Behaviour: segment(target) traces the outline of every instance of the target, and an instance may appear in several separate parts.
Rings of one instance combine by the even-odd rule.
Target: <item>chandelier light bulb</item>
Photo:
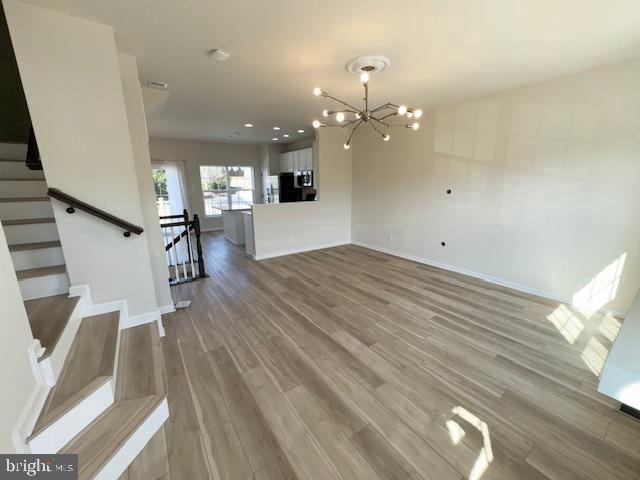
[[[342,112],[338,112],[336,115],[336,120],[339,122],[343,122],[345,118],[345,114]]]
[[[321,88],[319,87],[315,87],[313,90],[314,97],[315,96],[320,96],[322,92]]]
[[[350,149],[350,145],[349,143],[345,143],[343,146],[345,150],[346,150]]]
[[[390,136],[389,134],[385,134],[384,136],[383,134],[383,140],[386,142],[390,140]]]
[[[416,118],[421,118],[421,117],[423,113],[421,109],[416,109],[414,112],[415,119]]]
[[[368,72],[364,71],[366,72],[362,72],[362,73],[360,76],[360,80],[362,83],[366,83],[368,82],[370,77]]]
[[[407,107],[404,105],[400,105],[397,110],[397,113],[402,116],[403,114],[404,116],[407,112]]]
[[[410,125],[410,126],[414,131],[419,129],[420,125],[418,122],[415,122]]]
[[[355,113],[355,117],[356,119],[360,119],[361,118],[361,114],[359,113]]]
[[[314,120],[312,124],[313,128],[317,129],[318,128],[321,126],[321,122],[318,120]]]
[[[410,111],[407,111],[407,116],[408,118],[412,118],[414,116],[414,112]]]
[[[323,110],[322,114],[324,117],[328,117],[329,116],[329,112],[326,108],[325,110]]]

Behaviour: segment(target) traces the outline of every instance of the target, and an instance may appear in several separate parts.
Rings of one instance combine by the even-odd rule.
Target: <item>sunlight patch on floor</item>
[[[487,469],[493,460],[493,455],[488,425],[478,417],[467,410],[464,407],[458,406],[452,409],[452,413],[458,416],[481,432],[483,440],[483,445],[468,477],[469,480],[479,480]],[[455,420],[451,419],[447,423],[453,444],[457,445],[465,434],[464,429]]]
[[[609,351],[594,337],[592,337],[581,355],[581,357],[585,363],[596,376],[599,376]]]
[[[606,338],[612,342],[616,339],[621,327],[621,322],[610,314],[605,314],[598,328],[599,332],[601,332]]]
[[[571,312],[567,306],[561,304],[550,314],[546,318],[554,325],[567,341],[570,345],[574,343],[584,328],[584,324]]]

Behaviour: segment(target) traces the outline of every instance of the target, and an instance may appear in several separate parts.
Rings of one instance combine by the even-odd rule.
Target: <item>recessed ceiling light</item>
[[[304,130],[302,129],[297,130],[298,133],[304,133]]]
[[[225,61],[229,59],[230,55],[231,54],[221,49],[213,49],[208,52],[210,56],[211,56],[218,61]]]
[[[280,127],[276,126],[274,127],[273,128],[274,131],[279,131],[280,129]]]
[[[288,138],[291,136],[288,134],[284,134],[283,137]]]
[[[251,128],[255,125],[252,124],[250,123],[246,123],[245,122],[244,127]]]
[[[273,141],[277,141],[280,140],[276,137],[272,138]]]

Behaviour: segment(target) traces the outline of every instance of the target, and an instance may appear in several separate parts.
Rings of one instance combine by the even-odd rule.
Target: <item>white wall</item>
[[[640,283],[640,193],[640,60],[596,69],[425,112],[420,130],[393,129],[391,142],[382,142],[366,129],[356,134],[353,149],[353,241],[466,272],[570,302],[576,294],[590,305],[626,312]],[[615,295],[612,290],[621,271],[620,285]]]
[[[0,317],[1,321],[0,334],[0,383],[2,390],[0,397],[0,452],[6,453],[15,452],[11,436],[19,416],[36,386],[36,382],[28,360],[27,349],[33,341],[32,335],[13,266],[8,249],[3,229],[0,226]]]
[[[254,175],[254,202],[262,202],[261,159],[261,149],[259,145],[238,144],[215,142],[186,140],[152,137],[149,143],[152,161],[180,160],[185,162],[185,171],[188,199],[192,213],[199,215],[203,230],[222,229],[222,221],[221,216],[207,217],[205,215],[199,169],[200,165],[248,165],[253,167]]]
[[[148,141],[148,135],[143,101],[136,60],[134,56],[121,53],[119,56],[125,102],[128,118],[129,129],[131,136],[134,157],[138,188],[142,210],[146,241],[149,253],[154,281],[155,292],[158,306],[165,310],[174,308],[168,281],[168,271],[164,244],[162,240],[152,175]]]
[[[318,151],[318,166],[315,173],[318,177],[318,190],[320,194],[318,201],[254,205],[253,212],[256,258],[266,258],[290,253],[316,249],[350,242],[351,218],[351,151],[343,150],[344,132],[338,129],[320,129],[316,143]]]
[[[614,398],[640,411],[640,291],[633,302],[617,337],[608,355],[602,371],[598,391]]]
[[[31,6],[17,0],[4,0],[5,10],[27,100],[48,184],[84,201],[137,225],[144,224],[131,141],[128,125],[114,34],[112,27]],[[89,284],[96,303],[124,299],[128,300],[129,314],[134,315],[155,311],[157,306],[146,237],[134,235],[126,239],[119,228],[81,212],[69,216],[59,202],[53,201],[55,215],[72,285]]]

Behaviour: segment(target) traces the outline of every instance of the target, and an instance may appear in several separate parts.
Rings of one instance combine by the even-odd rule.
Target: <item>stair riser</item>
[[[24,162],[19,163],[17,162],[4,162],[0,161],[0,178],[40,178],[43,176],[43,172],[38,170],[31,170],[27,168]]]
[[[53,217],[53,210],[50,201],[31,201],[29,202],[0,202],[0,220],[11,220],[37,218],[46,218]]]
[[[86,397],[77,405],[57,420],[35,437],[29,441],[29,448],[32,453],[48,453],[57,452],[63,448],[71,439],[79,433],[96,418],[108,408],[114,401],[114,393],[110,381],[106,383]]]
[[[17,197],[35,197],[46,196],[47,190],[47,186],[45,181],[39,180],[30,181],[0,180],[0,197],[4,198]]]
[[[30,243],[50,241],[55,241],[59,240],[57,228],[55,223],[43,223],[39,224],[17,225],[4,226],[4,229],[8,245],[24,243]]]
[[[20,280],[19,284],[23,300],[29,300],[63,294],[68,292],[70,285],[69,279],[66,273],[37,277]]]
[[[11,252],[11,257],[15,270],[21,270],[58,265],[63,265],[65,262],[61,247],[55,247],[42,249]]]
[[[0,159],[18,159],[26,161],[27,148],[27,144],[4,143],[0,143]]]

